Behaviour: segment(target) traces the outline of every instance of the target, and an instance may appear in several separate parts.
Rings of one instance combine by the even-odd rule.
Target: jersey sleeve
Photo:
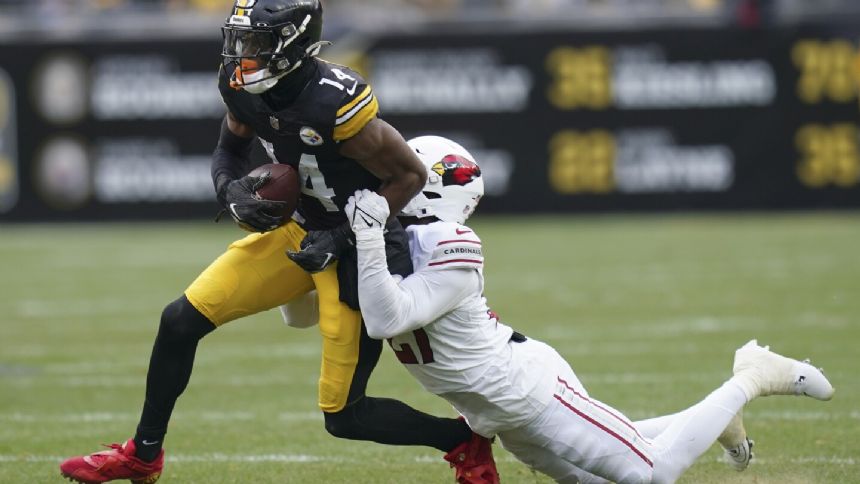
[[[482,269],[484,261],[481,239],[472,230],[465,226],[456,224],[444,224],[443,228],[435,236],[435,246],[429,248],[430,254],[426,266],[427,270],[437,270],[457,268],[463,268]]]
[[[373,237],[357,239],[358,297],[367,332],[370,337],[376,339],[389,338],[422,327],[435,321],[453,309],[469,295],[481,290],[481,275],[473,270],[441,271],[418,270],[403,279],[390,273],[386,261],[385,245],[382,234]]]
[[[378,102],[370,85],[357,76],[353,92],[346,90],[346,95],[339,104],[336,114],[333,133],[333,140],[338,141],[346,140],[354,136],[378,114],[379,108]]]

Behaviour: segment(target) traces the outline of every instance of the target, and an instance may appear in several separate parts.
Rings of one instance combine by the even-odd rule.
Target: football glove
[[[287,256],[304,270],[311,273],[321,272],[334,262],[343,252],[354,245],[353,235],[348,224],[343,224],[332,229],[326,230],[312,230],[305,236],[300,245],[300,252],[287,251]]]
[[[359,233],[372,230],[380,233],[384,230],[390,211],[387,200],[375,192],[365,189],[363,190],[357,190],[354,195],[350,197],[345,207],[346,214],[353,231],[358,235]]]
[[[284,208],[287,202],[261,199],[255,192],[268,181],[270,174],[266,173],[259,176],[248,175],[228,183],[225,189],[225,208],[240,227],[251,232],[266,232],[274,229],[283,224],[285,217],[273,214]]]

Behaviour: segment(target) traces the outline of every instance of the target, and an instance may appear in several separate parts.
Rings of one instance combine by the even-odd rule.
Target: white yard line
[[[8,386],[25,387],[44,385],[55,387],[115,388],[120,387],[142,387],[146,380],[139,376],[112,376],[104,375],[82,376],[46,375],[37,375],[32,377],[11,379],[7,380]],[[685,373],[681,374],[655,373],[582,373],[581,380],[586,384],[626,385],[635,384],[641,385],[664,384],[685,381],[695,382],[713,380],[716,384],[724,377],[724,373],[714,372],[712,373]],[[204,385],[238,387],[279,386],[300,384],[315,387],[318,383],[318,377],[287,375],[249,375],[230,377],[197,375],[194,379],[194,385]]]
[[[241,454],[208,453],[204,454],[177,454],[166,456],[167,462],[174,463],[314,463],[320,462],[359,463],[359,460],[340,457],[303,454]],[[806,456],[804,457],[776,457],[764,459],[757,458],[752,461],[753,465],[790,463],[791,464],[824,464],[840,466],[860,466],[860,459],[850,457],[828,456]],[[22,455],[0,454],[0,462],[25,462],[29,463],[58,462],[65,460],[69,456],[47,455]],[[418,463],[437,464],[443,462],[440,455],[424,455],[415,457],[413,461]],[[510,455],[506,455],[496,459],[502,462],[518,462]]]
[[[136,421],[139,417],[139,412],[92,412],[70,413],[36,413],[13,412],[9,413],[0,413],[0,422],[9,423],[82,423],[124,421]],[[850,420],[860,420],[860,411],[835,412],[813,411],[749,411],[744,414],[747,421],[764,420],[825,421]],[[172,417],[178,420],[205,421],[239,421],[270,420],[274,414],[243,411],[229,412],[207,411],[203,412],[176,412]],[[295,422],[316,421],[322,420],[322,413],[318,411],[293,411],[276,413],[276,418],[281,421]],[[657,415],[655,411],[634,410],[628,412],[628,416],[636,420]]]
[[[145,383],[145,376],[107,376],[103,375],[93,376],[34,375],[25,377],[11,378],[3,382],[10,387],[22,387],[45,386],[67,388],[65,387],[106,388],[129,387],[143,387]],[[310,377],[306,375],[286,375],[251,375],[224,377],[215,375],[209,376],[198,375],[194,377],[193,383],[198,386],[203,385],[236,387],[283,386],[296,384],[316,388],[318,381],[318,377]]]
[[[139,417],[139,412],[98,412],[41,414],[17,412],[11,413],[0,413],[0,422],[11,423],[82,423],[124,421],[136,421]],[[205,412],[176,412],[172,417],[177,420],[206,421],[230,421],[271,420],[273,414],[248,412],[222,412],[209,411]],[[278,419],[284,421],[313,421],[322,420],[322,412],[281,412],[276,415]]]
[[[166,461],[173,463],[196,463],[200,462],[207,463],[230,462],[253,463],[284,462],[289,463],[324,462],[350,462],[342,458],[327,456],[318,456],[303,454],[236,454],[210,453],[208,454],[178,454],[166,456]],[[37,455],[18,455],[0,454],[0,462],[61,462],[69,456]]]

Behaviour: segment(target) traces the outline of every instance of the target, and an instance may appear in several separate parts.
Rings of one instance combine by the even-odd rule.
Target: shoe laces
[[[118,443],[111,444],[100,444],[110,450],[105,450],[97,452],[85,457],[85,460],[89,460],[91,464],[96,466],[100,466],[107,460],[109,456],[123,453],[123,445]]]

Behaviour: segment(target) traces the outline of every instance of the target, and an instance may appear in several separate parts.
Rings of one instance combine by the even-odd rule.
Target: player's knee
[[[325,427],[327,432],[331,435],[338,438],[357,440],[364,440],[363,429],[359,417],[364,403],[363,398],[357,402],[348,405],[343,409],[337,412],[328,413],[324,413]]]
[[[326,431],[331,435],[338,438],[350,439],[354,432],[355,423],[351,415],[352,412],[347,409],[345,409],[338,412],[332,413],[324,413],[325,427]]]
[[[213,330],[216,327],[192,305],[190,303],[184,295],[172,302],[165,307],[162,313],[159,329],[159,336],[171,341],[182,342],[189,342],[198,340]]]

